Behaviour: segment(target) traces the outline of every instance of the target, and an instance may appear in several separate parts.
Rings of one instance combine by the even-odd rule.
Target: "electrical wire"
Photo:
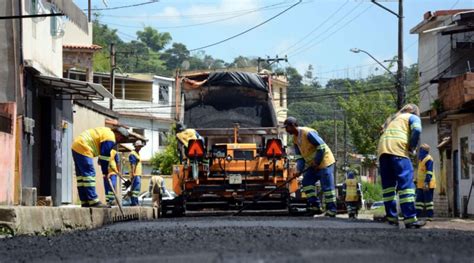
[[[171,29],[186,28],[199,26],[212,24],[230,20],[257,12],[262,11],[266,11],[270,10],[284,8],[282,7],[278,7],[284,2],[276,4],[275,4],[256,9],[240,14],[235,15],[230,17],[223,18],[205,22],[192,24],[182,25],[177,26],[157,27],[159,29]],[[122,27],[131,28],[143,28],[143,26],[134,26],[117,24],[106,22],[106,24],[111,25]]]
[[[302,1],[303,0],[299,0],[298,2],[294,4],[282,11],[268,19],[244,31],[232,36],[217,42],[207,45],[197,48],[191,49],[188,51],[194,51],[203,49],[217,45],[225,42],[235,38],[242,35],[259,27],[267,23],[281,15],[300,4]]]
[[[163,19],[170,18],[168,19],[185,18],[200,18],[207,17],[205,18],[216,17],[221,17],[231,15],[236,15],[255,10],[255,8],[251,9],[246,9],[236,10],[224,12],[205,13],[193,14],[189,14],[167,15],[159,15],[145,16],[147,18],[156,18]],[[102,15],[103,17],[124,18],[143,18],[144,16],[142,15]],[[269,6],[285,5],[289,5],[285,2],[282,2],[275,4]]]
[[[306,43],[295,49],[288,53],[298,52],[298,51],[303,49],[309,45],[310,45],[316,41],[321,37],[332,29],[337,26],[341,23],[347,18],[360,7],[363,3],[361,2],[359,2],[355,7],[351,9],[342,16],[343,17],[339,19],[334,23],[330,25],[330,26],[320,33],[314,37],[312,38]]]
[[[300,48],[295,51],[290,55],[290,54],[287,56],[292,56],[295,57],[309,50],[313,47],[321,43],[327,39],[333,36],[338,32],[343,29],[352,22],[356,19],[358,18],[374,6],[369,6],[359,13],[354,17],[348,21],[343,25],[334,31],[332,32],[324,38],[308,46]]]
[[[289,50],[290,50],[295,46],[302,42],[303,41],[316,31],[321,28],[333,17],[339,12],[348,4],[350,0],[348,0],[340,6],[321,23],[316,26],[308,33],[302,38],[296,42],[292,45],[287,48],[286,49],[279,52],[279,55],[282,55]]]
[[[141,3],[128,5],[114,7],[98,8],[94,8],[90,10],[92,11],[105,11],[116,10],[120,9],[131,8],[146,5],[156,3],[158,3],[158,0],[152,0],[145,2]],[[88,9],[83,9],[84,11],[88,11]]]

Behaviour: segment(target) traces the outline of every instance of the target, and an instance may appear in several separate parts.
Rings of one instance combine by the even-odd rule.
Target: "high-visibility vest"
[[[308,167],[312,164],[318,149],[324,149],[325,151],[323,158],[317,169],[322,169],[327,167],[335,163],[335,159],[329,147],[325,144],[320,145],[316,146],[309,141],[307,137],[308,133],[312,131],[316,132],[315,130],[310,128],[304,127],[300,127],[298,130],[298,135],[294,135],[294,143],[299,149],[301,156],[305,161],[306,167]]]
[[[431,174],[431,180],[429,184],[429,188],[432,189],[436,188],[436,181],[434,171],[427,171],[426,166],[426,162],[430,160],[433,161],[432,157],[428,154],[423,160],[419,162],[418,166],[417,177],[417,188],[421,188],[420,189],[424,188],[425,181],[426,177],[427,174]]]
[[[389,154],[402,157],[409,157],[409,137],[410,135],[409,118],[413,115],[409,113],[403,113],[398,116],[393,120],[389,124],[386,128],[381,137],[378,144],[378,158],[383,154]]]
[[[108,175],[118,174],[119,172],[117,162],[118,156],[116,150],[112,149],[110,153],[110,158],[108,171]]]
[[[188,147],[189,140],[193,139],[197,139],[196,132],[196,130],[192,129],[187,129],[183,131],[176,134],[178,140],[186,146],[184,147]]]
[[[142,174],[142,165],[140,156],[136,151],[132,151],[130,155],[134,155],[137,160],[137,162],[135,166],[134,175],[137,176],[141,176]],[[132,171],[132,165],[130,162],[130,171]],[[131,175],[131,172],[130,173]]]
[[[75,139],[72,145],[72,150],[82,155],[87,156],[93,158],[99,156],[100,159],[109,160],[109,157],[104,156],[100,156],[100,151],[101,143],[106,141],[110,141],[115,143],[115,135],[111,129],[106,127],[97,127],[99,128],[89,129],[83,132],[77,137]]]
[[[346,185],[346,196],[345,201],[347,202],[351,202],[358,201],[359,199],[357,192],[357,189],[358,183],[356,179],[346,179],[345,183]]]

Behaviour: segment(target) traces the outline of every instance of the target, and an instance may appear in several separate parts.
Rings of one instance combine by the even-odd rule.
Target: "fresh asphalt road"
[[[236,217],[226,216],[169,218],[146,222],[133,221],[111,225],[95,230],[76,232],[43,237],[37,236],[24,236],[0,239],[0,262],[174,262],[352,262],[474,262],[474,231],[466,231],[431,229],[401,229],[384,224],[365,220],[351,221],[339,218],[334,219],[322,218],[276,216],[242,216]]]

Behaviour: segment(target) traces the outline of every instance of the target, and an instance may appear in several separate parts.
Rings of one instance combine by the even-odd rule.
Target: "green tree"
[[[349,90],[357,92],[357,94],[351,95],[346,99],[342,98],[339,99],[340,104],[346,113],[348,125],[352,142],[358,153],[362,154],[371,155],[375,154],[381,128],[387,117],[388,117],[396,111],[393,97],[385,91],[367,91],[374,88],[372,86],[368,86],[366,82],[359,82],[355,86]]]
[[[167,145],[164,151],[160,153],[157,153],[152,157],[151,161],[153,168],[161,170],[161,174],[170,175],[172,172],[172,166],[179,163],[177,148],[177,141],[174,134],[170,133],[167,137]]]
[[[173,70],[177,68],[180,68],[183,62],[188,59],[190,53],[185,45],[181,43],[173,43],[171,48],[167,49],[161,56],[162,60],[164,60],[167,68],[169,70]]]
[[[94,61],[93,63],[94,71],[101,72],[106,72],[110,71],[110,61],[109,56],[110,44],[113,43],[118,45],[122,45],[124,43],[117,34],[117,30],[109,28],[107,25],[100,24],[99,20],[100,16],[99,14],[95,14],[95,17],[93,21],[93,43],[102,47],[102,50],[94,54]]]
[[[344,79],[331,79],[327,82],[325,87],[329,90],[342,91],[347,91],[350,87],[356,83],[356,80],[346,78]]]
[[[342,148],[344,141],[344,135],[343,131],[344,127],[344,122],[341,120],[322,120],[318,121],[315,121],[308,126],[317,131],[320,136],[330,148],[335,155],[338,150]],[[335,135],[335,123],[336,121],[337,136],[338,144],[338,149],[335,149],[334,141]]]
[[[303,78],[298,72],[296,68],[291,67],[287,67],[285,70],[285,72],[287,76],[289,84],[289,92],[290,90],[299,87],[301,87]]]
[[[137,36],[137,38],[152,50],[152,51],[157,52],[161,51],[166,45],[170,43],[172,39],[171,35],[167,32],[163,33],[159,33],[158,30],[155,29],[149,26],[145,27],[144,27],[143,31],[138,31],[136,32]]]

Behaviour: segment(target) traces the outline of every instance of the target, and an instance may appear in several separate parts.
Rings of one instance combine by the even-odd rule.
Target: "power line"
[[[251,9],[244,9],[225,12],[204,13],[194,14],[189,14],[167,15],[154,15],[150,16],[138,15],[129,15],[125,16],[121,15],[101,15],[105,17],[124,18],[158,18],[163,19],[170,18],[168,19],[183,18],[200,18],[207,17],[205,18],[216,17],[221,17],[231,15],[241,14],[246,12],[250,12],[256,9],[255,8]],[[289,5],[284,2],[281,2],[273,5],[279,5]]]
[[[206,48],[217,45],[230,40],[237,37],[242,35],[248,32],[265,24],[279,16],[285,13],[291,9],[298,5],[303,1],[301,0],[299,0],[299,1],[291,6],[272,17],[242,32],[222,40],[208,45],[202,47],[196,48],[189,50],[190,52]]]
[[[362,4],[362,2],[359,2],[355,7],[351,9],[347,12],[338,20],[323,31],[311,39],[306,43],[304,44],[289,53],[300,51],[299,50],[303,49],[307,46],[314,42],[328,32],[333,28],[339,25],[344,19],[348,17],[359,8]]]
[[[98,8],[90,9],[93,11],[105,11],[121,9],[136,7],[151,4],[156,3],[159,1],[157,0],[149,0],[151,1],[141,3],[128,5],[113,7],[102,8]],[[82,10],[86,11],[89,9],[84,9]]]
[[[338,9],[326,18],[323,22],[319,24],[315,27],[308,33],[302,38],[289,47],[278,53],[281,55],[287,51],[292,49],[293,47],[297,45],[303,41],[313,33],[317,30],[321,28],[323,26],[333,17],[346,6],[349,2],[349,0],[346,1],[346,2],[341,5]]]
[[[284,8],[282,7],[278,7],[284,3],[283,1],[282,3],[274,4],[251,10],[247,12],[229,17],[218,19],[206,22],[191,24],[175,26],[161,27],[156,27],[159,29],[171,29],[184,28],[193,27],[211,24],[230,20],[247,15],[253,13],[260,11],[266,11],[270,10]],[[122,24],[107,23],[107,24],[121,27],[134,28],[143,28],[143,26],[139,27],[140,26],[120,25]],[[285,5],[283,6],[287,6],[289,5]]]
[[[328,35],[324,38],[315,43],[310,45],[305,48],[301,49],[295,53],[292,54],[293,57],[297,56],[297,55],[302,53],[321,43],[327,39],[331,37],[341,30],[345,28],[346,26],[366,12],[371,8],[374,6],[368,6],[368,7],[354,17],[348,21],[343,25]]]

